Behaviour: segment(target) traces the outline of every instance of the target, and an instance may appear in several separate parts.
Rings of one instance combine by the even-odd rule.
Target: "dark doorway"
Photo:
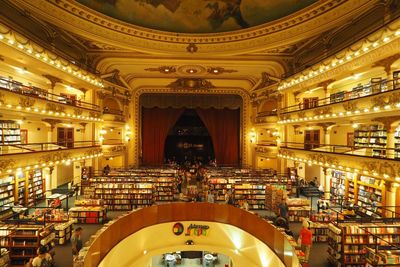
[[[165,145],[165,157],[167,161],[172,160],[180,164],[184,163],[187,161],[192,162],[199,161],[205,164],[215,157],[212,140],[210,135],[207,129],[195,110],[193,109],[186,109],[168,134]]]

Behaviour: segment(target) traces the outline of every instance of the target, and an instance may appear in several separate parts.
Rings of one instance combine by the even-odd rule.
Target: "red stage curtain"
[[[240,125],[239,120],[240,110],[238,109],[233,110],[229,109],[214,109],[216,108],[203,109],[197,108],[196,111],[207,128],[212,139],[215,156],[218,165],[239,166],[239,131]]]
[[[163,109],[155,107],[156,108],[142,108],[142,153],[143,158],[142,160],[142,164],[147,165],[162,165],[164,157],[164,147],[167,135],[170,130],[175,124],[178,119],[181,115],[184,109],[165,108]]]

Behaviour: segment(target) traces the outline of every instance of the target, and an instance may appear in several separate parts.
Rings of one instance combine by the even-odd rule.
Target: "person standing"
[[[215,203],[215,199],[214,192],[210,191],[208,191],[207,198],[207,202],[210,203]]]
[[[44,246],[40,246],[37,252],[38,254],[33,260],[31,263],[31,266],[34,267],[49,267],[53,266],[52,259],[51,255],[47,252],[47,248]]]
[[[311,226],[311,222],[308,220],[304,220],[303,222],[303,226],[300,232],[299,237],[299,242],[298,242],[301,246],[301,250],[304,252],[305,256],[305,263],[307,263],[308,264],[310,252],[312,244],[312,231],[310,230]]]
[[[82,227],[77,227],[74,232],[71,238],[72,252],[73,256],[76,257],[79,253],[79,252],[83,246],[83,243],[81,239],[81,235],[83,230]]]
[[[282,217],[288,221],[288,206],[286,200],[287,199],[282,199],[282,202],[278,205],[279,211],[279,216]]]

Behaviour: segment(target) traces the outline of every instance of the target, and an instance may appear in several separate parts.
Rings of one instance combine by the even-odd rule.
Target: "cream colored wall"
[[[260,156],[257,156],[256,162],[256,168],[259,169],[264,169],[271,168],[275,170],[277,170],[277,159],[272,159]]]
[[[305,166],[305,177],[306,181],[310,181],[314,180],[314,177],[317,177],[319,180],[321,176],[321,167],[319,166],[314,165],[310,166],[307,163]]]
[[[347,134],[350,133],[354,133],[354,128],[350,125],[339,125],[331,128],[330,133],[330,144],[335,145],[340,145],[347,146]]]
[[[23,121],[23,124],[19,127],[22,129],[26,129],[28,133],[28,143],[44,143],[52,141],[48,137],[49,126],[48,128],[45,123],[41,122],[33,121]]]
[[[74,176],[73,167],[73,163],[70,164],[72,165],[67,166],[63,164],[58,165],[57,168],[57,185],[55,186],[59,186],[69,182],[72,181],[72,180]]]
[[[159,224],[145,228],[126,238],[120,242],[109,252],[98,266],[100,267],[117,266],[121,267],[136,266],[147,266],[153,256],[174,251],[183,251],[187,250],[200,251],[212,251],[229,256],[232,260],[232,266],[239,267],[266,267],[270,266],[283,267],[284,265],[270,248],[253,236],[234,226],[219,223],[203,222],[180,222],[186,227],[192,223],[202,225],[206,225],[210,226],[207,236],[191,236],[189,237],[184,234],[177,236],[173,234],[172,229],[174,223],[165,223]],[[193,240],[194,245],[188,246],[184,244],[188,239]],[[158,237],[164,237],[160,238],[155,242],[151,237]]]

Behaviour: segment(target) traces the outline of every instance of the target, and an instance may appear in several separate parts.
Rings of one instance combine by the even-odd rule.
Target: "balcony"
[[[278,113],[282,123],[288,123],[318,120],[331,120],[336,117],[336,118],[361,115],[363,114],[378,113],[388,111],[399,110],[400,108],[398,96],[394,97],[395,93],[400,92],[400,79],[390,81],[385,80],[375,83],[371,83],[363,86],[359,86],[348,92],[343,91],[333,94],[329,97],[306,103],[302,102],[298,104],[290,106],[280,109]]]
[[[90,120],[100,120],[100,116],[101,114],[99,106],[89,103],[83,101],[70,99],[66,97],[48,92],[48,91],[37,87],[24,85],[19,82],[0,77],[0,103],[3,108],[8,108],[12,111],[17,110],[27,112],[53,116],[75,118],[80,118]]]
[[[100,144],[96,141],[80,141],[76,142],[56,143],[58,142],[49,143],[12,144],[0,145],[0,169],[9,169],[26,166],[45,164],[41,166],[49,166],[53,164],[57,164],[61,162],[77,160],[99,156],[101,153],[101,149]]]
[[[322,144],[302,143],[284,142],[286,143],[281,143],[278,155],[278,157],[284,158],[300,162],[308,163],[310,165],[319,165],[323,167],[362,171],[371,174],[376,173],[381,175],[385,174],[392,178],[399,177],[400,173],[400,153],[398,149],[390,148],[364,147],[360,147]]]
[[[270,157],[276,157],[277,155],[277,146],[276,142],[265,142],[261,143],[257,143],[255,149],[256,153],[264,154]]]
[[[257,113],[255,120],[256,125],[257,124],[268,123],[275,123],[278,121],[277,114],[277,110],[272,110],[274,111],[266,111]]]
[[[104,140],[102,146],[102,152],[103,152],[105,157],[112,157],[124,154],[125,153],[127,148],[125,143],[124,145],[120,139],[107,139],[109,140]]]
[[[124,113],[122,110],[107,108],[109,107],[104,107],[103,110],[103,119],[106,121],[111,121],[120,122],[124,123],[126,121],[125,118]]]

